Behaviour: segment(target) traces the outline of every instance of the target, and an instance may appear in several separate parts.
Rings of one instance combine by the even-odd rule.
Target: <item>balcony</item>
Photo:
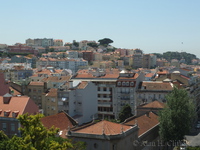
[[[106,97],[98,97],[98,100],[103,100],[110,101],[112,99],[110,97],[104,98]]]
[[[98,114],[104,114],[113,115],[115,113],[111,112],[103,111],[98,111]]]
[[[98,102],[98,107],[112,107],[112,102]]]
[[[111,94],[111,92],[109,91],[98,91],[98,94]]]

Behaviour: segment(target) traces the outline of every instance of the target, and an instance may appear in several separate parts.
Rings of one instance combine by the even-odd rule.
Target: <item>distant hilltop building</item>
[[[47,47],[55,45],[54,44],[54,40],[52,38],[46,39],[48,38],[38,39],[40,38],[36,39],[30,39],[30,38],[26,40],[26,45],[29,46],[38,46]]]

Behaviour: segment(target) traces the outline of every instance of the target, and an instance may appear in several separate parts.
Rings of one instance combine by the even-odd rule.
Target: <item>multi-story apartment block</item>
[[[149,54],[145,54],[143,55],[142,66],[144,68],[146,68],[150,69],[151,65],[151,55]]]
[[[63,46],[63,40],[59,39],[57,39],[53,40],[54,47],[55,46]]]
[[[29,68],[30,69],[23,68],[23,66],[15,66],[11,69],[6,70],[2,71],[4,72],[4,75],[5,79],[12,81],[16,81],[15,82],[23,79],[27,79],[29,77],[33,75],[33,70]]]
[[[9,62],[14,63],[30,63],[32,68],[35,68],[36,66],[37,57],[36,56],[32,56],[32,54],[30,57],[18,55],[13,56],[11,57],[11,61]]]
[[[57,88],[51,88],[51,89],[42,95],[42,109],[45,116],[56,115],[54,114],[58,113],[58,107],[57,92]]]
[[[42,39],[33,39],[35,40],[31,39],[27,39],[26,41],[26,45],[35,46],[39,46],[46,47],[53,46],[54,43],[53,40],[54,39],[50,39],[44,38]]]
[[[67,51],[68,55],[69,58],[73,59],[74,58],[78,58],[78,51]]]
[[[165,100],[166,95],[170,93],[173,89],[174,84],[169,80],[166,80],[162,81],[145,81],[141,82],[138,88],[137,93],[137,106],[138,106],[145,103],[149,103],[153,101],[166,102],[166,98]]]
[[[34,49],[33,47],[20,44],[19,45],[9,46],[8,47],[9,50],[7,51],[10,53],[20,53],[25,54],[23,53],[30,54],[38,55],[38,50]]]
[[[72,81],[74,82],[70,82],[70,84],[66,84],[58,88],[58,107],[59,111],[65,110],[64,111],[66,112],[80,124],[88,122],[97,117],[97,89],[95,84],[91,82],[83,81]]]
[[[29,39],[26,40],[26,45],[29,46],[34,46],[34,40],[29,38]]]
[[[143,73],[139,74],[135,73],[127,73],[123,71],[121,73],[119,70],[115,69],[108,69],[106,70],[82,70],[77,73],[72,79],[72,80],[76,80],[91,81],[97,85],[98,97],[98,114],[99,118],[109,118],[111,119],[118,118],[118,115],[121,110],[122,107],[126,104],[130,104],[130,105],[132,109],[134,115],[135,113],[136,104],[135,100],[136,94],[135,92],[139,83],[139,82],[144,80],[144,76]]]
[[[83,59],[88,61],[89,62],[93,61],[93,51],[84,51],[82,52],[83,54]]]
[[[95,53],[93,54],[94,56],[94,61],[102,61],[102,53]]]
[[[86,67],[88,66],[88,61],[85,60],[81,58],[73,59],[64,58],[60,59],[50,58],[40,58],[37,63],[37,67],[44,67],[51,66],[55,68],[66,69],[70,69],[74,75],[79,69],[87,68]]]
[[[143,64],[142,65],[143,61],[143,54],[141,53],[135,53],[133,56],[133,63],[132,67],[136,69],[137,68],[142,68]]]
[[[44,84],[44,82],[35,82],[31,81],[27,87],[27,94],[35,103],[39,108],[40,109],[42,109],[42,93],[46,92],[45,91]]]

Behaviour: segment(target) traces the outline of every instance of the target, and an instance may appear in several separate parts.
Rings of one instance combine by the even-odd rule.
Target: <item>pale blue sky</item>
[[[168,51],[183,51],[197,55],[200,59],[200,8],[200,0],[194,0],[130,0],[69,0],[7,0],[9,1],[0,0],[0,16],[1,20],[0,25],[0,43],[13,44],[17,42],[24,43],[27,38],[47,38],[62,39],[66,42],[71,42],[75,40],[79,41],[84,40],[97,40],[104,38],[110,38],[115,42],[111,44],[118,48],[140,48],[146,53],[151,53],[155,52],[162,53]]]

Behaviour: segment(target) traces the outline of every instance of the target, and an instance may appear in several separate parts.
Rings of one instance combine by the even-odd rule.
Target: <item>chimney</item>
[[[11,94],[7,93],[3,96],[3,103],[5,104],[9,104],[10,100],[12,96]]]
[[[73,88],[73,81],[69,81],[69,88]]]
[[[149,113],[151,112],[146,112],[145,116],[146,115],[148,117],[149,117]]]

